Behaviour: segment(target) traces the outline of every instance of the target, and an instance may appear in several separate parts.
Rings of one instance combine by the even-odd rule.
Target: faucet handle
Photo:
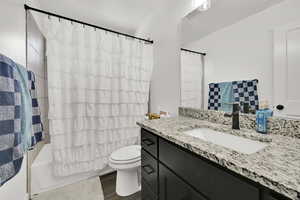
[[[233,106],[233,113],[235,113],[239,112],[241,107],[240,107],[239,103],[234,103]]]
[[[227,118],[232,117],[232,113],[226,113],[225,112],[224,117],[229,117]]]

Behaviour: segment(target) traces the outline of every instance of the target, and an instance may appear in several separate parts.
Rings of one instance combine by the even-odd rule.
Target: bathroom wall
[[[5,55],[11,58],[24,66],[26,66],[25,34],[25,19],[24,0],[1,0],[0,5],[0,52]],[[26,190],[27,166],[27,159],[26,154],[23,160],[22,168],[19,173],[12,179],[4,185],[0,187],[0,199],[7,200],[27,200],[28,198]],[[36,2],[28,1],[32,5],[37,5]]]
[[[160,110],[167,111],[174,115],[178,114],[177,113],[177,109],[180,104],[180,84],[179,80],[180,76],[180,45],[178,42],[180,38],[180,30],[177,23],[171,20],[169,20],[161,16],[157,19],[155,23],[149,25],[153,31],[149,32],[148,36],[154,41],[154,62],[154,66],[151,83],[150,90],[150,112],[159,112]],[[167,25],[168,29],[165,28]]]
[[[22,3],[15,0],[1,0],[0,7],[0,52],[5,55],[13,59],[17,62],[25,66],[26,59],[25,54],[25,13],[23,8]],[[22,200],[26,199],[26,157],[24,157],[22,167],[18,175],[16,176],[0,188],[0,199],[6,200]]]
[[[28,12],[27,17],[27,31],[28,29],[27,36],[27,68],[35,73],[36,83],[37,97],[41,113],[41,118],[43,125],[44,130],[45,140],[37,144],[34,149],[28,152],[28,177],[27,181],[28,193],[31,194],[31,189],[32,165],[34,161],[43,148],[45,143],[50,143],[49,131],[48,108],[48,101],[47,80],[46,59],[45,55],[46,51],[46,40],[39,29],[31,13],[32,12]]]
[[[45,142],[48,143],[50,142],[49,129],[49,121],[47,116],[48,114],[48,100],[47,81],[46,55],[45,57],[46,50],[46,40],[39,29],[31,13],[32,12],[28,12],[27,19],[27,28],[28,32],[27,35],[28,39],[27,42],[27,69],[33,71],[36,77],[36,85],[37,97],[41,113],[41,118],[43,125],[45,138]]]
[[[213,82],[247,79],[258,78],[260,82],[259,87],[260,95],[261,99],[268,99],[272,103],[273,93],[272,95],[273,85],[273,73],[272,69],[273,63],[273,35],[272,30],[277,27],[300,20],[300,11],[299,13],[300,4],[300,0],[287,0],[279,4],[269,8],[259,13],[249,17],[235,24],[218,31],[185,46],[187,48],[207,52],[205,68],[206,72],[205,76],[206,80],[206,84]],[[204,95],[208,95],[207,87]]]
[[[22,2],[14,0],[1,0],[0,7],[0,52],[5,55],[11,58],[17,62],[25,66],[26,62],[25,51],[25,14],[24,10],[22,6]],[[17,175],[12,179],[0,188],[0,199],[6,200],[23,200],[27,198],[26,193],[26,155],[23,160],[22,167],[18,175]]]
[[[150,112],[158,112],[161,110],[170,112],[173,115],[177,115],[180,102],[180,59],[181,37],[181,20],[192,8],[192,0],[188,0],[186,1],[169,1],[164,1],[165,5],[158,5],[162,8],[156,13],[155,13],[146,20],[141,27],[137,30],[136,35],[142,37],[154,39],[154,67],[151,84],[150,95]]]

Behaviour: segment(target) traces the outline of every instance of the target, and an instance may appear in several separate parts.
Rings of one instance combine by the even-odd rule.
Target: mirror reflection
[[[185,51],[181,51],[181,105],[188,107],[232,112],[233,104],[238,104],[242,113],[255,113],[260,109],[268,109],[273,110],[275,116],[294,118],[300,117],[300,94],[297,87],[300,83],[299,77],[300,71],[300,17],[293,14],[298,9],[294,1],[279,1],[251,2],[256,5],[251,8],[247,5],[239,5],[240,15],[233,11],[237,9],[232,5],[226,5],[216,1],[211,1],[211,8],[205,11],[196,10],[186,16],[182,21],[183,48],[199,52],[199,54]]]

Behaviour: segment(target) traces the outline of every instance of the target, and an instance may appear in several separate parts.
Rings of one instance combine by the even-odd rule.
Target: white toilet
[[[141,146],[139,145],[134,145],[125,147],[122,148],[117,150],[112,153],[109,159],[109,166],[117,170],[116,193],[120,196],[128,196],[137,192],[141,189],[139,183],[139,181],[138,170],[141,165]]]

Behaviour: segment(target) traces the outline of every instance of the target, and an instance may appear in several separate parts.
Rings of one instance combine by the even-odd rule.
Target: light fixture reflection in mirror
[[[211,0],[193,0],[193,7],[198,10],[200,11],[204,11],[208,10],[211,6]]]

